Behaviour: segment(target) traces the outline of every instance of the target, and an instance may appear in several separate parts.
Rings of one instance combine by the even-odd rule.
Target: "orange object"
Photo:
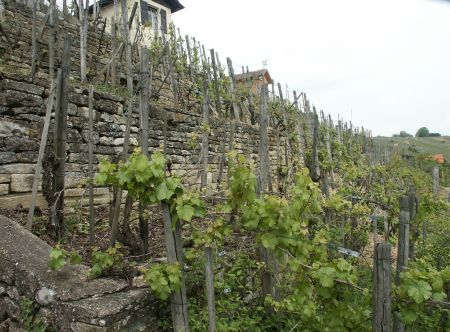
[[[439,164],[444,164],[445,160],[444,155],[442,154],[436,154],[431,157],[432,160],[434,160]]]

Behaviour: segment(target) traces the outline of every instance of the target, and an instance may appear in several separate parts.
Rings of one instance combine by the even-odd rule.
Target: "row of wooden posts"
[[[392,300],[392,296],[391,292],[392,286],[392,279],[391,244],[388,242],[375,243],[373,274],[372,317],[372,331],[377,332],[390,332],[394,330],[401,332],[405,330],[405,326],[397,317],[393,319],[391,304]],[[400,274],[408,265],[408,261],[410,258],[410,253],[414,252],[414,243],[410,243],[410,228],[417,212],[417,200],[414,186],[411,186],[408,195],[400,197],[400,208],[397,256],[397,263],[394,284],[400,285]]]

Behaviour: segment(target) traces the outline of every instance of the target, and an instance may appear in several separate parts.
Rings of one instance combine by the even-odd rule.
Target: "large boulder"
[[[1,287],[0,304],[0,327],[4,321],[17,321],[20,313],[20,302],[25,298],[33,300],[39,308],[39,318],[59,331],[156,331],[156,309],[158,303],[148,288],[134,288],[124,281],[108,278],[91,279],[87,277],[88,267],[83,265],[67,265],[60,271],[49,271],[48,266],[49,254],[51,250],[50,246],[15,222],[4,216],[0,216],[0,283]]]

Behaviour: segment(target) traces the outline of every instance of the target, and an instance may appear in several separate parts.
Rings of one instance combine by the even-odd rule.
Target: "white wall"
[[[160,10],[162,9],[166,11],[167,29],[172,21],[170,8],[161,5],[150,0],[145,1],[151,6],[158,9],[158,36],[161,36],[161,19]],[[154,38],[154,27],[141,25],[142,35],[142,44],[149,46]],[[111,19],[114,15],[114,5],[112,4],[107,6],[100,9],[100,17],[107,17],[107,31],[110,32],[111,30]],[[140,1],[138,0],[138,7],[135,15],[133,24],[130,30],[130,38],[133,43],[136,33],[136,29],[139,25],[141,21],[141,10]],[[121,34],[121,25],[122,21],[121,14],[121,4],[120,0],[118,0],[118,20],[119,28],[117,32],[119,34]],[[136,0],[126,0],[127,4],[128,16],[130,16],[133,5]]]

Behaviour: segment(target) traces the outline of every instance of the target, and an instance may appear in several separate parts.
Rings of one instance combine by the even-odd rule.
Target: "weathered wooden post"
[[[130,131],[133,109],[133,84],[132,67],[131,44],[129,34],[128,16],[127,5],[125,1],[121,1],[122,17],[122,24],[124,40],[123,45],[124,43],[126,54],[126,63],[127,85],[128,101],[127,110],[126,125],[122,157],[122,161],[125,162],[128,157]],[[123,190],[118,188],[115,200],[114,213],[111,228],[110,246],[114,247],[118,233],[118,228],[120,213],[120,206],[121,206]]]
[[[284,98],[282,90],[281,83],[278,83],[278,88],[280,100],[280,107],[281,115],[283,119],[283,123],[285,135],[285,165],[288,169],[289,165],[289,155],[290,157],[292,152],[291,149],[290,136],[289,129],[290,131],[289,124],[287,117],[288,115],[285,109],[284,102]]]
[[[177,264],[183,270],[184,263],[181,233],[181,226],[179,220],[173,228],[169,204],[165,202],[161,203],[162,209],[162,215],[164,223],[165,239],[167,255],[167,263],[172,264]],[[173,324],[173,330],[176,332],[189,332],[189,327],[188,314],[187,307],[188,307],[185,283],[184,277],[184,273],[182,272],[181,290],[172,292],[170,298],[170,302]]]
[[[85,11],[84,5],[84,1],[83,0],[79,0],[79,17],[80,39],[80,76],[81,82],[85,82],[86,80],[86,61],[87,47],[86,42],[85,33],[87,33],[87,29],[85,29],[85,25],[87,25],[87,14]]]
[[[174,73],[173,64],[172,54],[171,47],[168,42],[166,43],[167,47],[167,60],[170,78],[170,85],[173,95],[175,108],[178,104],[178,88]]]
[[[112,55],[110,67],[110,73],[111,85],[115,88],[117,83],[116,66],[115,56],[117,49],[117,31],[116,27],[117,21],[116,23],[116,18],[113,16],[111,19],[111,53]]]
[[[188,35],[186,35],[185,38],[187,50],[188,60],[189,60],[190,78],[193,83],[195,78],[194,71],[192,56],[192,52],[190,44],[190,39]]]
[[[208,330],[210,332],[216,332],[216,314],[215,301],[214,284],[213,261],[213,257],[212,248],[208,245],[206,245],[205,250],[205,258],[206,262],[205,267],[205,272],[206,292],[207,296],[208,318],[209,327]]]
[[[392,332],[391,294],[391,245],[386,242],[381,242],[376,245],[374,256],[374,270],[372,302],[372,332]]]
[[[260,123],[260,143],[259,147],[260,161],[260,188],[262,193],[266,192],[268,188],[268,184],[271,180],[269,177],[270,163],[268,147],[268,125],[267,102],[267,85],[263,85],[261,88],[260,93],[259,111],[260,115],[259,117]]]
[[[149,89],[149,58],[148,49],[145,47],[141,47],[140,50],[140,141],[141,151],[144,156],[148,157],[149,155],[148,139],[149,133],[149,98],[150,94]],[[144,216],[144,205],[139,201],[139,225],[140,235],[143,245],[143,252],[148,254],[148,247],[149,243],[148,235],[149,231],[148,227],[148,223]]]
[[[433,195],[436,200],[439,194],[439,186],[440,188],[439,179],[439,166],[434,166],[432,170],[433,191]]]
[[[237,91],[236,81],[234,73],[234,71],[231,59],[227,56],[227,64],[229,73],[230,85],[230,89],[232,97],[232,102],[234,114],[234,119],[239,122],[240,114],[240,110],[236,95]]]
[[[397,285],[400,281],[400,273],[407,267],[409,255],[408,256],[409,246],[409,233],[410,223],[409,201],[408,196],[402,196],[400,199],[400,211],[399,226],[398,247],[397,262],[396,279]]]
[[[56,86],[61,84],[61,70],[59,68],[56,82],[52,81],[50,87],[50,93],[47,102],[47,106],[41,138],[38,156],[34,177],[32,187],[32,196],[28,215],[27,228],[31,233],[32,231],[34,213],[39,182],[40,176],[41,178],[42,162],[46,146],[52,111],[54,103],[55,97]]]
[[[408,193],[409,204],[410,222],[410,230],[412,234],[411,239],[409,243],[409,258],[414,258],[415,254],[415,249],[416,241],[418,240],[420,231],[419,232],[419,228],[418,221],[415,219],[418,207],[418,203],[416,193],[416,189],[414,185],[410,185]]]
[[[218,72],[215,57],[215,53],[214,49],[211,49],[210,52],[211,58],[211,62],[213,73],[213,83],[214,89],[215,103],[216,113],[220,116],[222,115],[221,108],[220,95],[218,78]]]
[[[313,108],[314,112],[313,113],[314,118],[313,133],[313,144],[312,149],[311,164],[310,175],[312,180],[314,181],[318,181],[320,177],[320,167],[318,155],[318,151],[319,129],[319,122],[317,113],[314,107]]]
[[[68,34],[64,39],[63,57],[62,61],[61,76],[61,84],[57,98],[58,109],[56,111],[55,120],[55,154],[58,161],[54,176],[54,188],[53,192],[56,197],[53,210],[51,213],[50,218],[54,218],[52,223],[56,229],[58,235],[60,237],[63,229],[64,207],[65,168],[66,156],[67,117],[68,104],[69,82],[71,59],[71,38]]]
[[[54,79],[54,74],[55,68],[54,70],[55,62],[55,51],[56,21],[56,0],[50,0],[49,15],[49,39],[48,43],[49,61],[49,77],[50,79]]]
[[[203,84],[203,114],[202,131],[203,129],[202,136],[202,158],[201,181],[201,185],[200,190],[206,189],[207,185],[208,164],[209,144],[209,97],[208,80],[205,73]]]
[[[36,16],[37,4],[37,0],[34,0],[33,3],[32,24],[32,37],[31,66],[31,75],[34,80],[34,76],[36,71],[36,55],[37,51],[36,40]],[[0,23],[2,22],[1,21],[3,17],[0,17]],[[0,7],[4,5],[0,4]],[[0,0],[0,1],[4,1],[2,0]]]
[[[93,185],[94,183],[93,160],[93,147],[94,143],[93,134],[93,127],[94,109],[93,111],[94,98],[93,94],[94,90],[92,85],[90,85],[89,88],[88,102],[89,110],[89,117],[88,124],[89,130],[88,149],[89,159],[88,163],[89,183],[89,217],[90,239],[90,245],[93,246],[95,241],[95,235],[94,212],[94,189]]]

